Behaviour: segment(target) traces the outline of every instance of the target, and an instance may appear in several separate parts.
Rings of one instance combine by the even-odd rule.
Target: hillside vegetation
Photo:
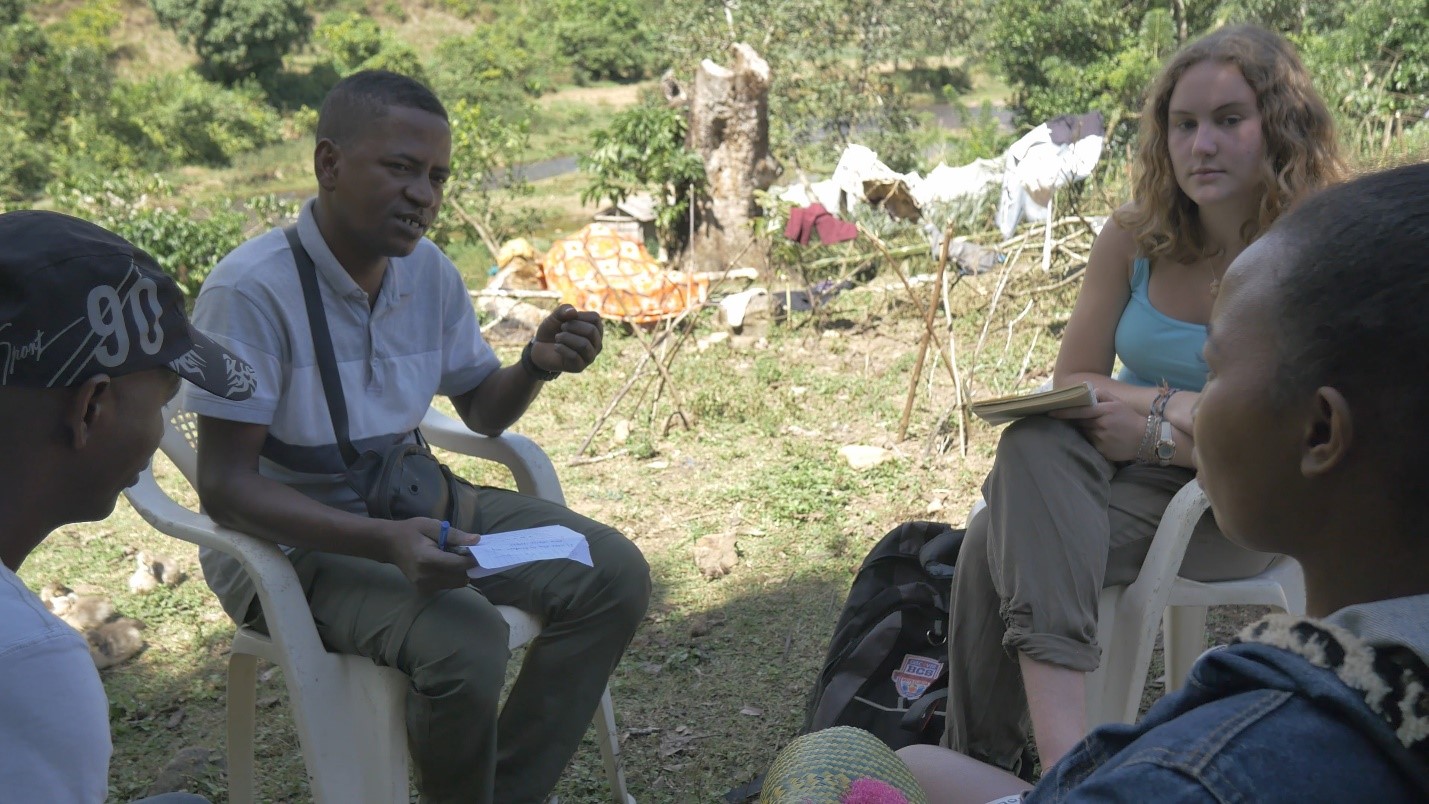
[[[1429,22],[1419,0],[1303,3],[1280,0],[1069,0],[1054,5],[1028,0],[824,0],[808,3],[744,0],[731,11],[717,2],[673,3],[656,0],[522,0],[518,2],[358,0],[0,0],[0,205],[51,206],[96,218],[150,248],[194,290],[215,257],[308,192],[308,145],[321,95],[342,75],[368,66],[396,69],[429,81],[453,112],[456,175],[448,200],[465,215],[447,215],[433,237],[452,247],[475,280],[489,261],[472,220],[497,239],[569,227],[580,213],[582,184],[565,183],[541,200],[510,166],[591,151],[592,135],[656,100],[652,80],[668,70],[687,82],[700,58],[721,60],[730,41],[750,40],[772,64],[771,132],[776,156],[795,173],[825,170],[846,142],[858,139],[896,169],[929,169],[939,158],[955,164],[999,152],[1010,140],[986,115],[963,114],[975,123],[967,132],[949,133],[920,112],[932,102],[1009,105],[1023,124],[1094,107],[1123,122],[1111,140],[1125,146],[1142,87],[1179,40],[1227,22],[1256,21],[1280,29],[1299,44],[1361,162],[1403,159],[1424,152],[1429,127],[1417,124],[1429,106]],[[592,162],[594,195],[651,190],[660,199],[683,179],[657,167],[635,177],[610,175],[611,163]],[[669,124],[617,128],[645,139],[627,144],[638,155],[663,138],[683,136]],[[667,213],[676,231],[683,210]]]

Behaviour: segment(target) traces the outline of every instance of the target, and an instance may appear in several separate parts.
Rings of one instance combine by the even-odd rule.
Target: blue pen
[[[440,526],[440,531],[438,543],[440,549],[444,551],[447,549],[447,540],[450,527],[449,521],[441,521]]]

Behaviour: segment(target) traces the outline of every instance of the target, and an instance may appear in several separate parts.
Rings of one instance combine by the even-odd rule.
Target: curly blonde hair
[[[1294,48],[1278,34],[1253,26],[1233,26],[1217,30],[1185,46],[1166,65],[1150,88],[1140,119],[1139,142],[1133,170],[1133,204],[1116,214],[1117,223],[1132,233],[1142,256],[1190,262],[1208,255],[1210,249],[1199,221],[1197,205],[1180,189],[1171,161],[1168,140],[1169,103],[1173,91],[1185,71],[1208,59],[1236,65],[1257,98],[1264,142],[1263,189],[1257,216],[1245,222],[1241,234],[1249,243],[1306,193],[1337,181],[1344,172],[1330,111],[1315,90],[1310,77]]]

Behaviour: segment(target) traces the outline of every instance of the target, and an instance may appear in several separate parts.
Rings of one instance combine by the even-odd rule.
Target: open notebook
[[[973,413],[991,424],[1003,424],[1026,416],[1046,413],[1051,411],[1096,404],[1096,393],[1088,382],[1059,389],[1007,396],[975,402],[970,406]]]

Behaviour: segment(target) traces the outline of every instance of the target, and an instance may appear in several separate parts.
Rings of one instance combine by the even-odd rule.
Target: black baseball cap
[[[185,314],[184,295],[175,281],[163,272],[152,256],[112,232],[81,219],[49,211],[28,210],[0,214],[0,386],[39,388],[72,387],[99,373],[118,376],[164,366],[207,391],[237,401],[252,396],[257,377],[249,364],[192,327]]]

